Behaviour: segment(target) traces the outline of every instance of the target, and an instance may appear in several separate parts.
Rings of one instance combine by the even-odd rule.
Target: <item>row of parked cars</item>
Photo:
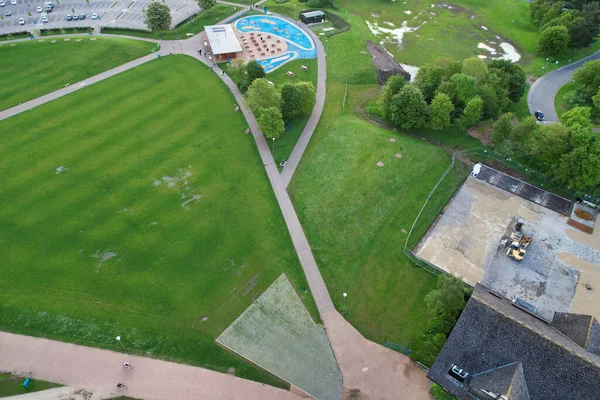
[[[50,1],[45,3],[44,7],[39,6],[35,9],[39,13],[45,12],[40,19],[41,23],[48,23],[48,18],[46,13],[52,12],[54,8],[54,3]],[[81,13],[79,14],[70,14],[66,15],[66,21],[73,21],[84,20],[87,14]],[[100,19],[99,13],[93,13],[91,17],[92,20]],[[25,25],[25,19],[20,17],[19,21],[19,25]],[[10,10],[5,10],[5,16],[9,17],[12,15]],[[5,7],[5,0],[0,0],[0,7]],[[17,0],[10,0],[11,5],[17,5]]]

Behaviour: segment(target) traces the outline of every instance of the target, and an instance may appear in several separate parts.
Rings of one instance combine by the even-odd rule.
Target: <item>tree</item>
[[[402,75],[393,75],[388,79],[386,83],[383,87],[379,101],[382,109],[384,118],[391,119],[391,112],[390,107],[393,96],[397,94],[404,86],[407,82]]]
[[[422,94],[418,89],[411,85],[406,85],[395,95],[393,96],[390,107],[392,122],[403,129],[409,129],[422,127],[424,125],[427,109],[427,104],[424,99]]]
[[[476,96],[477,90],[477,83],[474,77],[466,75],[462,73],[454,74],[450,79],[456,90],[456,98],[459,104],[459,105],[465,106],[469,100]]]
[[[597,2],[589,2],[583,5],[582,10],[582,15],[584,18],[585,24],[585,28],[590,38],[588,45],[595,41],[597,37],[600,32],[600,2],[596,1]]]
[[[502,86],[508,89],[508,98],[513,102],[518,102],[523,95],[527,87],[526,74],[521,67],[507,60],[496,59],[491,61],[488,67],[489,74],[494,74],[500,78]],[[492,81],[493,77],[488,75],[488,81]]]
[[[570,133],[570,145],[572,149],[569,153],[563,154],[560,158],[560,162],[556,168],[555,173],[555,178],[559,181],[577,189],[582,190],[597,186],[600,182],[600,145],[590,128],[575,124],[569,129]]]
[[[434,60],[434,65],[444,68],[444,79],[447,80],[453,75],[462,72],[462,62],[451,59],[447,57],[442,57]]]
[[[145,13],[145,23],[148,28],[149,29],[154,32],[159,31],[165,31],[170,29],[172,20],[170,8],[165,4],[161,3],[157,1],[152,1],[147,7]]]
[[[534,134],[538,131],[539,127],[536,119],[532,116],[528,116],[518,122],[520,123],[515,128],[513,132],[513,136],[517,139],[521,139],[526,138]]]
[[[449,321],[441,317],[434,317],[428,321],[425,330],[426,333],[433,334],[441,333],[445,335],[448,335],[452,329],[454,325],[452,321]]]
[[[261,65],[255,60],[252,60],[247,63],[245,68],[248,78],[248,83],[251,84],[257,79],[264,78],[265,76],[265,71]]]
[[[584,18],[579,10],[569,10],[564,12],[544,25],[543,29],[553,26],[558,26],[562,25],[566,27],[569,32],[570,40],[571,44],[575,47],[583,47],[590,44],[588,42],[589,39],[586,24]]]
[[[302,93],[296,86],[290,83],[283,84],[281,91],[281,109],[284,119],[289,121],[302,113],[303,102]]]
[[[569,128],[573,127],[575,125],[579,125],[585,128],[591,128],[590,123],[590,119],[591,109],[588,107],[575,107],[562,114],[561,119],[562,124]]]
[[[487,75],[488,69],[484,61],[477,57],[472,57],[464,60],[463,61],[462,69],[462,73],[466,75],[471,76],[476,79],[477,82],[481,82]]]
[[[445,319],[452,321],[457,319],[465,305],[472,291],[460,280],[450,275],[439,275],[436,289],[427,294],[425,301],[429,311],[432,316],[441,316]]]
[[[216,0],[196,0],[201,10],[211,10],[216,4]]]
[[[479,85],[477,94],[483,101],[483,118],[486,119],[494,118],[498,116],[500,109],[498,105],[498,100],[496,92],[492,86],[487,84]]]
[[[511,139],[513,136],[514,128],[513,123],[514,119],[514,115],[511,113],[505,113],[494,123],[493,128],[493,132],[491,138],[495,145],[499,145],[505,141]]]
[[[446,341],[446,335],[440,333],[436,334],[423,334],[415,338],[411,346],[411,359],[420,363],[426,366],[431,367],[438,355],[441,351]]]
[[[551,4],[548,0],[533,0],[530,4],[529,9],[530,7],[530,18],[535,21],[539,23],[544,20],[544,18],[549,9]]]
[[[580,90],[584,97],[587,103],[590,103],[591,99],[597,92],[600,86],[600,59],[587,62],[573,74],[572,80],[583,87]]]
[[[315,86],[310,82],[306,82],[302,81],[297,83],[296,82],[296,86],[300,91],[302,95],[302,99],[303,103],[302,108],[302,112],[306,114],[310,114],[315,106],[316,100],[316,91]]]
[[[461,117],[459,123],[465,130],[477,124],[481,119],[483,112],[483,101],[481,97],[475,96],[468,102]]]
[[[554,171],[560,160],[560,157],[568,151],[569,145],[569,131],[563,124],[545,124],[540,126],[539,130],[530,136],[527,142],[527,154],[531,156],[534,164],[541,172],[550,174]]]
[[[233,59],[227,67],[228,73],[231,78],[236,84],[243,94],[247,91],[249,84],[248,80],[248,76],[246,72],[243,59]]]
[[[281,104],[281,94],[277,91],[275,87],[270,85],[266,79],[263,78],[259,79],[255,79],[249,87],[245,96],[246,101],[251,110],[256,114],[262,108],[274,107],[280,110]]]
[[[278,108],[274,107],[269,107],[259,110],[258,117],[257,121],[260,128],[264,135],[268,139],[277,139],[284,133],[285,129],[283,118],[281,112]]]
[[[592,100],[596,113],[600,113],[600,87],[598,91],[592,98]]]
[[[442,130],[450,126],[451,122],[451,118],[450,115],[454,109],[452,102],[447,94],[440,92],[438,92],[433,99],[430,106],[430,125],[432,129],[437,130]]]
[[[434,97],[437,90],[442,81],[444,74],[444,68],[434,65],[427,64],[419,68],[414,81],[415,86],[421,91],[426,101],[430,103]]]
[[[565,26],[561,25],[558,26],[554,26],[544,29],[541,34],[538,41],[538,50],[543,54],[553,56],[563,53],[568,47],[570,42],[570,38],[568,30]]]

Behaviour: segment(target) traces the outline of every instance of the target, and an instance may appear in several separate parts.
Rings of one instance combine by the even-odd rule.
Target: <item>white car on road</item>
[[[45,14],[41,19],[42,23],[46,23],[48,22],[48,18]]]
[[[25,25],[25,21],[24,18],[20,18],[19,21],[19,25]]]
[[[11,0],[11,5],[17,5],[17,1],[15,0]]]
[[[44,10],[43,9],[41,6],[38,6],[36,9],[37,12],[40,13]]]
[[[94,13],[91,15],[91,19],[94,20],[98,19],[99,17],[100,16],[96,13]]]
[[[0,7],[5,7],[5,2],[4,1],[0,1]]]

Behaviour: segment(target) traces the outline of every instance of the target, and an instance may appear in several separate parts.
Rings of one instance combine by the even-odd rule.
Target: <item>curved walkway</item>
[[[322,44],[317,39],[319,73],[316,105],[304,130],[290,158],[284,174],[280,175],[267,142],[259,128],[255,117],[245,104],[241,93],[233,81],[211,62],[197,53],[204,39],[199,34],[185,40],[173,41],[151,41],[161,44],[161,51],[188,55],[211,67],[230,89],[247,121],[255,141],[266,172],[283,215],[295,249],[314,298],[343,376],[345,391],[357,391],[373,399],[429,399],[428,390],[431,385],[424,372],[417,367],[404,355],[367,340],[336,311],[290,198],[286,189],[296,169],[320,118],[325,102],[326,66],[325,55]],[[194,375],[185,375],[184,381],[168,381],[151,374],[140,377],[139,383],[147,395],[130,392],[133,397],[156,398],[185,398],[192,396],[198,399],[252,399],[256,389],[248,385],[244,379],[224,381],[222,375],[215,372],[182,365],[174,368],[193,374],[184,368],[205,371]],[[113,353],[110,365],[114,365],[116,357],[125,357],[118,353],[29,337],[0,333],[0,351],[3,341],[11,346],[15,341],[26,346],[44,341],[46,350],[54,352],[42,358],[51,364],[54,358],[61,357],[63,346],[69,346],[75,364],[63,364],[44,369],[41,363],[36,363],[36,356],[33,352],[29,362],[17,357],[11,362],[18,366],[27,365],[43,379],[91,389],[98,385],[105,388],[112,373],[104,372],[99,376],[90,375],[84,380],[72,366],[81,364],[80,358],[91,352],[102,352]],[[0,120],[63,96],[81,88],[142,64],[154,58],[155,53],[68,87],[0,113]],[[178,386],[176,382],[180,382],[183,397],[173,395],[162,397],[162,390]],[[133,364],[150,362],[163,363],[163,361],[140,358],[136,358]],[[226,384],[228,392],[220,392],[221,384]],[[278,391],[277,398],[285,399],[280,390],[271,388]],[[12,371],[29,371],[12,367]],[[261,398],[271,398],[269,392]],[[0,359],[0,370],[4,366]],[[40,348],[39,354],[45,354]]]
[[[531,87],[527,98],[530,114],[533,115],[536,110],[541,110],[544,114],[546,122],[560,122],[554,106],[554,100],[557,93],[562,87],[570,81],[574,72],[582,66],[586,62],[592,60],[600,59],[600,50],[590,56],[549,73],[536,80]]]

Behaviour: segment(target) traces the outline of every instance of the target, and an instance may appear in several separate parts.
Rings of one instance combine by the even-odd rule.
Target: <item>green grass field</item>
[[[243,133],[247,126],[242,114],[234,112],[234,97],[209,68],[189,57],[168,55],[32,110],[0,122],[0,202],[0,257],[3,275],[0,281],[0,329],[117,350],[121,350],[114,337],[120,335],[127,351],[180,361],[220,371],[234,366],[237,375],[278,385],[282,383],[216,345],[214,339],[284,271],[314,317],[318,314],[252,137]]]
[[[212,10],[202,12],[194,17],[189,21],[182,23],[173,30],[158,32],[151,32],[139,30],[134,30],[114,28],[103,28],[101,33],[108,34],[123,35],[163,40],[171,40],[184,39],[188,38],[188,33],[196,34],[204,30],[205,25],[213,25],[225,19],[236,12],[233,6],[221,4],[216,4]]]
[[[92,41],[86,36],[78,43],[74,37],[67,41],[59,39],[54,43],[49,39],[42,41],[26,41],[17,43],[13,46],[6,44],[0,44],[0,58],[3,62],[3,72],[0,76],[0,110],[6,109],[61,88],[68,84],[73,84],[137,58],[147,55],[157,48],[155,44],[145,42],[116,38],[96,38]]]
[[[343,293],[348,292],[346,318],[366,337],[381,343],[387,341],[409,346],[415,336],[421,332],[428,319],[423,297],[436,286],[436,278],[424,270],[414,266],[402,253],[407,234],[425,198],[450,162],[450,157],[442,149],[419,139],[393,133],[362,120],[355,113],[355,106],[363,102],[365,94],[372,92],[377,78],[370,56],[366,52],[365,39],[373,37],[359,15],[343,14],[352,27],[349,31],[330,37],[326,43],[328,54],[328,92],[324,114],[290,187],[291,195],[332,298],[338,310],[343,308]],[[456,188],[460,178],[456,178],[441,190],[436,206],[440,209]],[[414,237],[423,233],[435,215],[423,218]],[[342,108],[345,90],[345,82],[349,83],[345,113]],[[381,169],[375,165],[380,161],[386,165]],[[395,158],[401,152],[403,159]],[[388,141],[393,137],[396,143]]]
[[[48,382],[35,379],[32,379],[28,387],[24,388],[22,385],[25,379],[24,377],[17,376],[10,373],[0,373],[0,397],[16,396],[28,393],[40,391],[62,386],[58,384]]]

